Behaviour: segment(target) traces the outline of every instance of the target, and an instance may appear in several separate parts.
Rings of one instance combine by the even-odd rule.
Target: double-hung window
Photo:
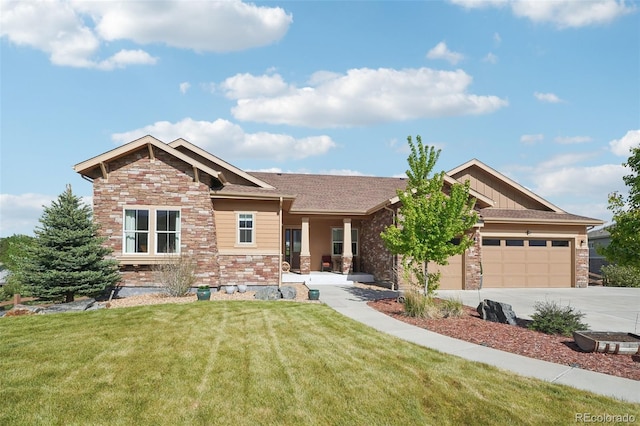
[[[237,240],[239,244],[252,244],[255,242],[254,231],[255,231],[254,214],[252,213],[237,213],[237,227],[238,231]]]
[[[332,228],[332,255],[336,256],[340,256],[343,254],[344,234],[343,228]],[[352,252],[353,256],[358,256],[358,230],[353,228],[351,230],[351,238]]]
[[[180,246],[180,211],[176,210],[156,210],[156,253],[178,253]]]
[[[149,210],[143,209],[125,209],[124,228],[124,237],[125,241],[124,246],[124,252],[129,254],[140,253],[148,253],[149,247]]]
[[[126,254],[168,254],[179,253],[180,249],[180,210],[176,209],[156,208],[133,208],[124,210],[124,237],[123,252]]]

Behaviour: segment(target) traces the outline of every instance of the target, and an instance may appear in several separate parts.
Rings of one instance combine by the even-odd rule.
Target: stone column
[[[480,288],[481,272],[481,237],[479,228],[475,228],[471,236],[474,240],[474,243],[467,249],[463,255],[464,257],[464,267],[465,275],[463,285],[463,289],[468,290],[475,290]]]
[[[351,218],[344,218],[343,221],[343,242],[342,265],[342,273],[347,275],[350,271],[352,266],[353,256],[352,248],[351,229]]]
[[[300,265],[300,274],[309,274],[311,266],[311,260],[309,240],[310,240],[309,233],[309,217],[303,217],[301,227],[301,242]]]
[[[576,247],[575,254],[575,288],[584,288],[588,287],[589,279],[589,250],[587,240],[586,238],[582,239],[576,239],[575,242]]]

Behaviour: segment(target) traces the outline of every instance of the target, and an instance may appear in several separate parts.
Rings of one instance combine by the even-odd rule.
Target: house
[[[611,237],[607,227],[603,227],[603,228],[591,230],[588,234],[589,242],[589,272],[596,274],[601,274],[601,267],[609,264],[605,257],[598,252],[599,247],[605,247],[609,245],[611,241]]]
[[[93,183],[94,218],[121,265],[122,284],[125,288],[140,289],[156,286],[152,266],[167,261],[168,256],[180,253],[192,254],[197,263],[198,285],[216,286],[243,283],[253,286],[278,285],[294,276],[300,282],[310,279],[311,273],[329,269],[327,276],[357,273],[376,281],[403,281],[396,272],[397,258],[388,252],[381,241],[380,232],[393,222],[400,208],[397,192],[407,186],[404,178],[245,172],[181,138],[167,144],[151,136],[146,136],[75,165],[74,170]],[[480,219],[471,231],[475,244],[462,255],[452,257],[448,266],[437,267],[442,271],[441,289],[473,289],[483,287],[586,287],[588,282],[588,255],[587,230],[603,221],[567,213],[476,159],[447,172],[444,185],[469,180]],[[283,264],[292,271],[283,273]]]

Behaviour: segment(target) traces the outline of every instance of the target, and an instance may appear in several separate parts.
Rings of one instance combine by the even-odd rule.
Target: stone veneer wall
[[[304,255],[300,255],[300,273],[304,275],[309,274],[311,270],[311,256]]]
[[[578,247],[576,250],[576,268],[575,273],[576,281],[575,286],[578,288],[584,288],[588,287],[589,281],[589,251],[588,247],[582,248]]]
[[[464,278],[463,289],[468,290],[475,290],[480,288],[481,282],[481,237],[479,228],[475,228],[471,235],[474,239],[474,243],[464,253],[465,276]]]
[[[218,257],[220,274],[220,281],[222,285],[235,285],[239,284],[254,285],[278,285],[279,281],[280,265],[278,255],[221,255]]]
[[[373,274],[376,281],[383,282],[394,282],[394,278],[393,267],[394,267],[393,260],[394,256],[387,250],[379,234],[389,225],[393,223],[393,213],[385,208],[377,212],[370,218],[361,222],[361,229],[359,237],[360,255],[360,261],[359,270],[368,273]]]
[[[219,285],[219,271],[217,257],[217,248],[213,206],[209,194],[209,186],[202,182],[194,182],[193,167],[159,150],[155,150],[156,159],[152,160],[145,149],[133,153],[108,163],[108,179],[98,178],[94,180],[94,220],[101,225],[101,234],[108,239],[105,244],[112,248],[115,256],[121,258],[123,250],[123,210],[126,206],[139,205],[181,207],[181,252],[194,256],[197,263],[196,274],[198,279],[195,285],[204,285],[215,286]],[[142,264],[137,266],[122,266],[122,286],[156,286],[151,266]]]

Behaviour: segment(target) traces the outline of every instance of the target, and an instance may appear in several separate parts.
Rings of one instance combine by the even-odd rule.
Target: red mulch
[[[550,335],[535,331],[526,328],[526,321],[520,320],[517,326],[484,321],[473,308],[465,306],[465,312],[461,318],[428,319],[408,317],[404,314],[403,306],[394,299],[383,299],[375,301],[368,302],[369,306],[398,320],[447,336],[504,351],[551,362],[640,381],[640,355],[623,355],[582,352],[571,337]]]

